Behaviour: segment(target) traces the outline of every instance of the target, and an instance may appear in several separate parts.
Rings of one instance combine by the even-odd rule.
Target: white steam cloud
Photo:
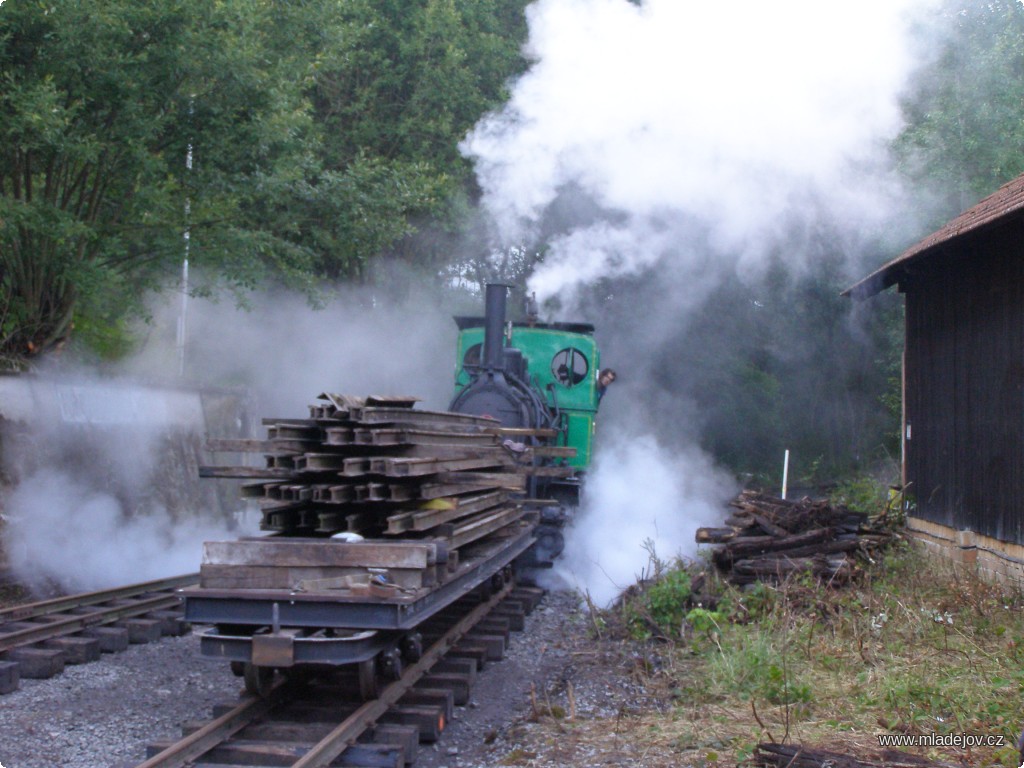
[[[570,530],[565,551],[555,566],[555,575],[588,595],[596,606],[605,607],[621,592],[636,581],[652,556],[666,562],[696,556],[695,535],[697,528],[721,517],[721,508],[733,484],[698,450],[670,454],[651,437],[627,437],[617,434],[602,435],[591,477],[586,484],[584,502]]]
[[[519,243],[546,251],[528,286],[540,300],[554,299],[566,310],[589,306],[605,311],[591,287],[607,279],[642,280],[654,268],[658,273],[632,318],[611,301],[606,308],[621,311],[615,324],[595,318],[608,363],[619,369],[621,382],[603,402],[596,467],[587,480],[587,501],[559,570],[602,603],[637,577],[648,563],[644,542],[650,538],[662,560],[694,554],[694,529],[720,519],[723,501],[735,488],[698,449],[684,447],[693,434],[693,414],[670,386],[687,372],[672,369],[660,347],[722,280],[757,279],[774,256],[794,269],[811,258],[821,238],[810,237],[815,221],[828,222],[828,242],[852,261],[858,248],[881,230],[898,205],[901,191],[889,167],[885,146],[901,127],[898,97],[914,65],[908,33],[909,14],[919,0],[871,0],[851,5],[809,0],[732,4],[669,0],[538,0],[527,9],[530,68],[514,85],[505,108],[483,119],[461,144],[465,155],[473,159],[499,249]],[[647,432],[672,435],[672,446],[659,445]]]
[[[162,509],[134,517],[126,516],[123,504],[114,496],[100,491],[86,481],[61,472],[44,471],[25,479],[14,491],[8,501],[9,517],[5,533],[5,543],[11,568],[27,583],[45,589],[55,584],[71,590],[97,590],[135,582],[191,573],[199,569],[202,541],[240,535],[240,531],[229,532],[215,519],[206,520],[194,518],[177,522]]]
[[[238,514],[220,508],[237,500],[237,491],[198,477],[197,464],[238,464],[247,457],[200,452],[206,437],[266,436],[260,417],[305,418],[319,393],[411,395],[423,398],[422,407],[445,408],[453,390],[455,310],[439,298],[407,287],[404,276],[388,286],[405,299],[367,289],[335,292],[320,311],[311,307],[303,297],[285,293],[252,296],[250,312],[236,308],[231,301],[189,300],[184,377],[180,377],[175,335],[181,296],[164,296],[151,310],[152,317],[141,352],[103,377],[54,363],[36,383],[18,382],[38,406],[14,415],[6,402],[0,416],[23,424],[21,443],[4,442],[7,470],[17,484],[1,504],[6,521],[4,545],[12,568],[22,580],[45,591],[94,589],[198,570],[204,541],[229,539],[257,533],[258,514]]]
[[[580,228],[551,243],[551,253],[531,283],[541,299],[557,295],[566,303],[574,287],[600,276],[627,274],[649,267],[671,251],[681,229],[701,227],[715,251],[752,265],[779,236],[782,217],[800,206],[813,205],[851,221],[876,221],[888,208],[893,183],[879,165],[884,143],[900,126],[897,96],[912,65],[903,29],[908,0],[872,0],[852,5],[800,0],[771,3],[728,4],[649,0],[638,5],[622,0],[540,0],[528,9],[530,36],[527,52],[535,63],[516,84],[506,108],[482,121],[464,142],[463,151],[475,161],[487,208],[495,219],[502,242],[527,242],[560,193],[570,185],[616,216],[615,223]]]
[[[453,393],[456,327],[452,317],[455,309],[422,291],[402,299],[372,298],[372,289],[341,289],[328,297],[323,307],[314,310],[303,296],[282,292],[252,296],[249,309],[240,309],[230,301],[190,300],[184,365],[188,378],[209,384],[245,386],[253,390],[259,416],[307,418],[309,406],[321,392],[361,395],[409,395],[422,398],[420,407],[445,408]],[[154,309],[155,329],[149,344],[130,364],[131,372],[148,376],[175,377],[179,364],[168,329],[174,329],[179,303],[174,300]]]
[[[4,549],[11,569],[23,582],[40,592],[88,590],[198,571],[203,537],[225,538],[240,535],[240,521],[220,507],[215,481],[200,481],[198,475],[199,451],[207,424],[199,392],[185,388],[145,386],[123,379],[102,379],[66,369],[39,377],[6,378],[3,382],[4,472],[14,483],[10,494],[1,499],[4,516]]]

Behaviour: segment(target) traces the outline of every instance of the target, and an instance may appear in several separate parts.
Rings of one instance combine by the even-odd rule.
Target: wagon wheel
[[[359,690],[361,698],[366,701],[376,698],[378,694],[378,686],[376,664],[375,657],[361,662],[357,664]]]
[[[422,658],[423,648],[423,639],[421,634],[417,632],[405,636],[401,642],[401,649],[402,655],[407,662],[414,663],[418,661]]]
[[[386,679],[393,681],[400,679],[403,669],[402,655],[398,648],[392,648],[380,654],[381,664],[381,670]]]
[[[245,663],[243,673],[245,689],[248,693],[257,695],[264,698],[270,691],[274,676],[274,669],[270,667],[263,667],[254,665],[250,663]]]

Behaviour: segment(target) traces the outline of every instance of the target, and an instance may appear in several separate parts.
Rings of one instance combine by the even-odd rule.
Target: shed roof
[[[1020,175],[916,244],[903,251],[900,255],[843,292],[858,299],[865,299],[899,282],[910,264],[919,262],[938,251],[941,247],[969,234],[976,233],[1014,215],[1020,215],[1024,208],[1024,175]]]

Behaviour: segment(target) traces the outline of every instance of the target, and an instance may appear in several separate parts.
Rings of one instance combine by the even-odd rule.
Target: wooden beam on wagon
[[[223,542],[204,542],[202,564],[215,565],[298,567],[328,567],[424,568],[435,563],[437,558],[437,546],[434,542],[390,541],[370,540],[359,542],[347,542],[335,540],[282,538],[278,537],[269,540],[251,539]]]

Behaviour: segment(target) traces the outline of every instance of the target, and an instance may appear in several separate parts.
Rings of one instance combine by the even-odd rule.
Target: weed
[[[645,602],[647,611],[658,625],[664,629],[679,629],[687,612],[687,603],[691,594],[691,576],[681,567],[667,572],[645,592]]]
[[[742,762],[752,743],[767,736],[834,743],[849,739],[853,752],[873,742],[878,730],[918,733],[972,732],[1002,735],[1013,744],[1024,720],[1024,600],[1017,590],[985,582],[904,544],[886,553],[855,582],[837,590],[809,580],[794,579],[777,586],[758,585],[742,590],[726,587],[714,607],[687,605],[691,583],[684,572],[670,569],[634,599],[635,614],[645,616],[646,627],[675,628],[685,619],[690,640],[665,653],[679,660],[662,665],[649,684],[665,679],[666,697],[675,701],[673,724],[660,736],[695,764],[706,758],[707,744],[694,734],[722,731],[723,747],[714,749]],[[1002,765],[1006,756],[993,750],[972,755],[972,764]]]

